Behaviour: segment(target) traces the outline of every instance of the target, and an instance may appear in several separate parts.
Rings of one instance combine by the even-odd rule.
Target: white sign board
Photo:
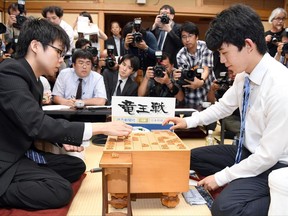
[[[133,126],[139,126],[147,128],[150,130],[155,129],[167,129],[171,127],[171,125],[166,126],[162,126],[162,121],[168,117],[175,117],[175,104],[176,100],[175,98],[161,97],[140,97],[118,96],[112,96],[112,121],[122,121],[127,123]]]

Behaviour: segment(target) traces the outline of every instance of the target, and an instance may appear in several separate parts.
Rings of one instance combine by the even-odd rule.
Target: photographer
[[[22,25],[26,19],[26,12],[25,5],[25,1],[23,1],[24,4],[13,3],[8,6],[7,10],[9,17],[8,15],[8,19],[7,26],[6,24],[7,29],[6,33],[4,35],[5,43],[13,42],[13,43],[17,44],[18,40],[18,37],[20,33],[20,29]]]
[[[146,71],[147,67],[150,66],[154,66],[156,62],[155,53],[157,49],[157,42],[155,36],[149,31],[145,31],[141,26],[141,18],[136,18],[135,17],[134,22],[129,22],[124,26],[123,31],[123,38],[125,38],[124,43],[124,53],[128,54],[126,53],[132,54],[138,57],[140,61],[140,68],[143,72]]]
[[[177,59],[178,67],[183,70],[179,72],[176,71],[173,75],[175,80],[184,88],[185,94],[185,106],[189,107],[198,106],[202,104],[202,102],[207,101],[207,95],[211,86],[212,80],[214,80],[212,71],[213,63],[213,55],[212,51],[208,49],[204,41],[198,40],[199,30],[195,24],[191,22],[185,22],[181,28],[181,34],[182,42],[184,46],[177,54]]]
[[[278,42],[282,41],[281,40],[281,35],[284,30],[284,26],[287,15],[287,12],[282,8],[277,8],[273,10],[268,20],[271,25],[271,29],[265,32],[265,38],[267,45],[269,53],[272,57],[274,57],[277,51]]]
[[[282,32],[281,37],[281,42],[278,43],[277,52],[274,58],[278,61],[280,62],[287,67],[288,67],[288,36],[288,28],[287,28]]]
[[[180,24],[176,24],[173,20],[175,16],[175,11],[173,7],[169,5],[163,5],[160,9],[158,14],[155,18],[154,24],[153,25],[151,29],[151,31],[155,36],[157,40],[158,50],[160,50],[166,53],[170,54],[176,68],[177,67],[176,56],[178,52],[183,46],[181,39]]]
[[[164,53],[158,56],[158,51],[156,51],[156,57],[159,61],[155,67],[148,67],[145,76],[138,89],[138,96],[142,96],[163,97],[175,97],[180,103],[184,98],[184,94],[182,90],[174,81],[172,76],[173,72],[177,70],[174,66],[171,58],[168,54]]]

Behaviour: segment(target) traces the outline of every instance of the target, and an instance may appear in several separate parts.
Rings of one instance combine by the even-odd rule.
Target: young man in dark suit
[[[126,136],[132,131],[132,127],[121,122],[113,123],[94,123],[72,122],[61,119],[54,119],[46,115],[43,111],[41,105],[43,94],[43,87],[39,79],[41,75],[50,76],[57,72],[64,59],[65,51],[69,49],[69,37],[62,28],[44,19],[36,19],[30,18],[24,24],[19,35],[16,59],[8,59],[0,64],[0,129],[0,208],[44,209],[57,208],[68,204],[72,196],[71,182],[78,180],[85,170],[85,164],[81,159],[65,155],[56,155],[49,153],[41,152],[35,148],[34,141],[39,140],[45,140],[55,143],[68,143],[62,146],[68,151],[82,151],[81,144],[90,139],[92,135],[101,134]]]
[[[114,71],[107,69],[103,71],[104,83],[105,83],[107,99],[107,104],[111,104],[112,96],[137,96],[138,86],[138,85],[131,77],[131,75],[139,69],[139,58],[131,54],[127,54],[120,58],[118,71]]]

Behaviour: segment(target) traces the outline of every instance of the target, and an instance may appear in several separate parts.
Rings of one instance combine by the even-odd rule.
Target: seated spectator
[[[131,77],[131,76],[134,72],[138,70],[139,66],[139,58],[131,54],[127,54],[120,58],[119,63],[119,67],[118,71],[114,71],[112,70],[106,69],[103,71],[103,75],[106,88],[107,100],[107,104],[111,104],[112,96],[137,96],[137,93],[138,85]]]
[[[119,22],[115,21],[111,22],[111,29],[112,36],[108,37],[107,41],[106,39],[105,42],[105,48],[106,50],[108,45],[113,45],[114,47],[114,53],[113,51],[114,56],[123,56],[124,54],[123,39],[121,35],[121,28]]]
[[[84,38],[79,38],[75,43],[75,49],[87,49],[93,56],[93,63],[92,70],[97,72],[100,73],[99,64],[98,51],[96,47],[92,47],[91,43],[92,42]]]
[[[103,78],[100,74],[95,72],[91,70],[92,66],[93,58],[92,54],[87,50],[80,50],[75,51],[72,57],[73,68],[67,68],[61,71],[58,76],[52,92],[53,100],[54,104],[60,104],[74,107],[76,100],[82,100],[85,105],[104,105],[106,102],[106,93]],[[79,93],[78,89],[79,83],[83,90]],[[78,91],[79,95],[76,95]]]
[[[158,72],[155,73],[155,68],[153,67],[148,67],[147,72],[146,70],[145,76],[140,85],[138,89],[138,96],[142,96],[163,97],[174,97],[178,100],[176,101],[180,101],[184,100],[184,94],[182,90],[177,83],[174,82],[173,76],[173,72],[177,70],[177,69],[173,67],[172,58],[165,53],[163,53],[161,59],[158,66],[163,66],[162,67],[158,67]]]

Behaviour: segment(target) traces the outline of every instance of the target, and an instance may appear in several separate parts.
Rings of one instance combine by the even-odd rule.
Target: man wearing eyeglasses
[[[175,11],[173,7],[169,5],[163,5],[160,9],[158,14],[155,18],[154,24],[153,25],[151,29],[151,31],[155,36],[157,40],[158,50],[160,50],[170,55],[174,63],[174,65],[177,69],[176,55],[183,45],[181,41],[180,24],[176,24],[173,20],[175,15]]]
[[[102,75],[93,71],[92,72],[93,60],[93,56],[88,50],[84,49],[79,49],[74,52],[72,58],[72,62],[73,68],[68,68],[64,69],[59,73],[52,91],[53,101],[56,104],[65,105],[69,106],[74,107],[76,100],[81,100],[86,105],[105,105],[106,101],[106,93],[104,81]],[[77,92],[80,81],[82,86],[81,95],[77,99]]]
[[[279,42],[281,42],[281,35],[285,29],[284,27],[286,18],[287,18],[287,12],[282,8],[277,8],[273,10],[268,20],[271,25],[271,29],[265,32],[265,38],[267,45],[269,54],[273,57],[275,56]]]
[[[35,145],[35,140],[43,140],[55,143],[64,143],[63,148],[67,151],[83,151],[82,143],[89,140],[92,135],[101,134],[119,136],[127,136],[132,131],[132,127],[121,122],[94,123],[86,122],[72,122],[62,119],[55,119],[46,115],[42,109],[43,87],[39,79],[41,75],[52,76],[58,71],[63,59],[63,54],[69,47],[70,42],[68,36],[62,28],[44,19],[29,18],[23,25],[18,40],[19,44],[15,58],[7,59],[0,64],[0,135],[0,208],[41,209],[58,208],[68,204],[71,200],[73,194],[71,183],[76,181],[82,176],[86,169],[85,164],[81,159],[64,154],[55,154],[39,151]]]

